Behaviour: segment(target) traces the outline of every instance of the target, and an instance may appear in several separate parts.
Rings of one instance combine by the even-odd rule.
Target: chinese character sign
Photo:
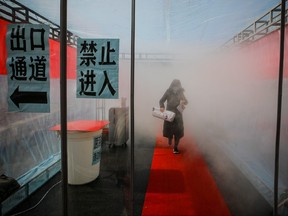
[[[6,63],[8,74],[7,73],[8,85],[8,107],[9,111],[32,112],[50,112],[50,105],[49,98],[50,84],[49,71],[50,67],[49,62],[49,26],[44,25],[22,24],[9,24],[6,36],[6,43],[8,55]]]
[[[119,77],[118,73],[119,69],[119,39],[78,39],[77,42],[77,98],[105,98],[118,99],[118,83]]]

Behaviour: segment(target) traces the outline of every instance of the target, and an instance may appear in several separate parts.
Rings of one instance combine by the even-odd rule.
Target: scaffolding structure
[[[38,13],[32,10],[15,0],[8,1],[0,1],[0,18],[12,23],[20,23],[41,24],[45,24],[50,26],[50,31],[49,38],[56,41],[60,41],[60,26],[57,24],[44,17]],[[162,62],[169,61],[173,61],[173,55],[166,54],[162,53],[135,53],[135,60],[157,61]],[[67,45],[76,48],[77,46],[77,39],[80,37],[69,31],[67,31]],[[120,53],[119,58],[123,60],[131,60],[131,53]]]
[[[281,19],[281,3],[280,3],[274,7],[269,11],[255,21],[246,28],[234,36],[224,44],[224,47],[235,46],[242,46],[248,44],[257,40],[272,32],[280,29]],[[286,25],[288,22],[288,0],[286,0],[285,21]]]

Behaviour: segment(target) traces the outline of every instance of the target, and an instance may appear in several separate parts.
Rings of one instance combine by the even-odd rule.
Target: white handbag
[[[159,118],[166,121],[173,122],[173,121],[175,117],[175,113],[171,111],[166,110],[163,112],[160,111],[160,108],[156,107],[153,107],[152,110],[152,115],[157,118]]]

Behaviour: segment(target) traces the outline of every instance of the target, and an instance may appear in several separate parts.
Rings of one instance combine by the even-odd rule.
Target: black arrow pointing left
[[[47,92],[41,92],[23,91],[19,91],[19,86],[18,86],[10,97],[10,98],[17,107],[19,108],[19,104],[22,103],[42,104],[46,104],[48,103],[47,96]]]

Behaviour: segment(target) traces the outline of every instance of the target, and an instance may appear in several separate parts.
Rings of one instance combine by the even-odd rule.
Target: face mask
[[[179,88],[177,87],[173,87],[172,90],[175,94],[177,92]]]

